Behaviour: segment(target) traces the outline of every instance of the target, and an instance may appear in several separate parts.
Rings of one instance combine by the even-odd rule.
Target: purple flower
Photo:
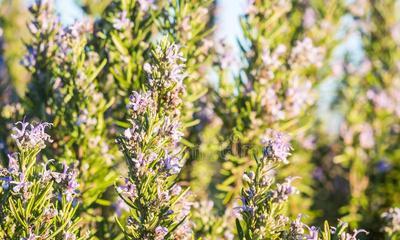
[[[25,175],[22,171],[19,175],[19,181],[11,181],[10,184],[11,182],[14,186],[12,189],[13,191],[17,193],[21,193],[22,194],[24,199],[27,200],[29,197],[30,193],[28,192],[28,188],[33,184],[25,179]],[[22,193],[21,191],[22,189]]]
[[[165,117],[165,120],[161,128],[160,129],[160,134],[170,137],[173,141],[173,143],[175,143],[179,142],[179,141],[183,135],[184,134],[180,131],[179,130],[180,126],[180,122],[175,119],[171,119],[170,117]]]
[[[8,165],[8,170],[11,174],[15,174],[19,172],[19,166],[17,158],[18,158],[18,154],[16,153],[11,153],[13,154],[8,154],[8,160],[9,158]]]
[[[166,227],[158,226],[157,226],[155,230],[155,240],[163,240],[164,238],[168,233],[168,229]]]
[[[287,177],[289,178],[286,178],[284,183],[280,184],[277,184],[277,188],[272,193],[272,197],[274,201],[279,203],[287,201],[289,196],[293,194],[297,194],[298,192],[297,188],[296,188],[291,185],[292,181],[296,178],[291,177]]]
[[[319,232],[318,228],[317,228],[314,226],[308,227],[307,225],[309,232],[305,237],[306,240],[319,240]]]
[[[63,238],[65,240],[76,240],[77,238],[75,234],[69,232],[65,232]]]
[[[132,200],[136,198],[137,196],[137,189],[135,184],[131,182],[128,178],[125,178],[125,185],[119,186],[117,189],[118,192],[123,195],[131,199]]]
[[[63,164],[63,171],[62,173],[54,172],[50,172],[51,175],[56,183],[60,184],[63,192],[61,193],[67,198],[65,199],[69,202],[73,201],[73,200],[75,196],[79,191],[78,192],[79,183],[77,182],[78,172],[76,169],[70,167],[64,163]]]
[[[42,123],[36,125],[25,122],[17,122],[13,128],[13,134],[10,135],[16,142],[19,148],[23,150],[28,150],[36,148],[44,149],[46,142],[52,142],[50,137],[45,131],[46,127],[50,127],[52,124],[46,122]],[[17,126],[20,125],[20,128]]]
[[[69,203],[70,202],[74,199],[74,197],[78,192],[77,187],[78,189],[79,185],[76,179],[76,176],[74,175],[70,177],[67,182],[65,192],[66,199]]]
[[[132,116],[134,119],[144,114],[147,110],[153,106],[153,101],[149,92],[143,93],[141,94],[135,91],[133,91],[129,99],[129,104],[128,102],[127,109],[131,111]]]
[[[150,9],[155,9],[156,7],[155,3],[154,5],[154,0],[138,0],[138,1],[141,11],[146,12]]]
[[[285,164],[289,163],[288,162],[287,158],[290,154],[291,146],[289,142],[290,140],[289,136],[280,132],[275,130],[270,129],[266,131],[266,135],[263,137],[262,142],[265,146],[264,151],[264,157],[271,160],[281,162]]]
[[[319,47],[315,47],[313,44],[312,40],[310,38],[306,38],[302,40],[304,41],[297,41],[295,46],[292,50],[289,62],[293,67],[309,67],[310,65],[314,65],[318,67],[322,65],[324,58],[324,49]]]
[[[380,173],[384,173],[390,171],[392,167],[391,164],[390,164],[386,161],[384,160],[382,160],[378,162],[376,166],[378,172]]]
[[[127,30],[133,27],[133,23],[131,21],[127,16],[127,12],[125,11],[119,12],[117,17],[113,19],[113,27],[118,30]]]
[[[27,68],[29,69],[35,67],[36,64],[37,52],[34,48],[30,47],[28,47],[27,50],[28,50],[26,55],[25,55],[21,61],[21,64]]]
[[[182,188],[179,184],[175,184],[171,189],[170,191],[172,196],[176,196],[180,194],[182,192]]]
[[[181,169],[180,162],[179,158],[172,156],[167,153],[163,160],[163,165],[164,169],[168,171],[170,174],[174,175],[179,173]]]
[[[323,180],[324,176],[324,172],[322,168],[320,167],[316,167],[313,172],[313,177],[318,180],[321,181]]]
[[[7,176],[5,177],[1,177],[0,180],[3,181],[2,187],[4,190],[8,190],[10,186],[11,180],[12,182],[12,178],[11,176]]]

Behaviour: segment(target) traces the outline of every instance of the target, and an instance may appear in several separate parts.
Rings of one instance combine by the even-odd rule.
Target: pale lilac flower
[[[186,192],[180,199],[177,203],[175,207],[179,209],[177,217],[178,221],[179,221],[186,217],[190,214],[193,203],[193,202],[189,200],[189,196],[192,194],[190,192]]]
[[[285,178],[285,182],[281,184],[278,183],[277,186],[276,191],[275,189],[272,193],[272,196],[273,200],[279,203],[281,203],[287,201],[289,196],[295,194],[297,194],[299,191],[295,187],[291,185],[293,180],[297,178],[289,177]]]
[[[169,117],[165,117],[165,120],[163,124],[160,129],[160,134],[164,135],[165,136],[170,137],[173,141],[175,143],[179,142],[179,141],[183,135],[184,134],[180,131],[179,130],[180,126],[180,122],[175,120],[173,120]]]
[[[316,147],[316,137],[314,135],[310,135],[308,136],[300,136],[300,142],[301,146],[308,150],[314,150]]]
[[[147,63],[146,63],[143,65],[143,69],[146,73],[151,74],[152,72],[152,68],[151,64]]]
[[[79,193],[78,189],[79,185],[78,181],[77,183],[78,171],[75,169],[70,167],[64,163],[63,165],[63,169],[64,169],[62,173],[54,172],[50,172],[55,182],[58,183],[62,184],[63,187],[62,192],[63,190],[62,195],[64,195],[65,196],[67,201],[69,202],[73,201],[74,197]]]
[[[155,230],[155,240],[163,240],[164,238],[168,233],[168,229],[166,227],[158,226],[157,226]]]
[[[209,50],[213,48],[214,44],[214,42],[206,38],[202,40],[202,44],[200,48],[201,49],[200,51],[204,54],[208,54]]]
[[[128,30],[133,27],[133,23],[127,16],[127,12],[125,11],[121,11],[123,12],[118,13],[117,17],[113,19],[113,27],[118,30]]]
[[[43,149],[46,142],[52,142],[50,137],[45,131],[46,127],[52,126],[52,124],[44,122],[36,125],[30,124],[26,122],[17,122],[13,128],[13,134],[10,135],[16,142],[19,148],[26,150],[37,148]],[[20,125],[20,128],[17,126]]]
[[[77,238],[75,234],[69,232],[65,232],[63,238],[65,240],[76,240]]]
[[[171,198],[171,197],[168,191],[163,191],[159,186],[157,189],[158,198],[159,202],[163,203],[164,202],[168,202]]]
[[[153,152],[147,155],[145,155],[141,152],[140,151],[136,153],[135,152],[136,157],[132,157],[131,160],[133,164],[134,171],[132,173],[137,176],[141,176],[147,174],[154,171],[152,170],[154,169],[150,169],[149,166],[152,163],[157,159],[157,154]]]
[[[144,12],[146,12],[151,9],[155,9],[156,7],[157,6],[153,3],[156,1],[152,0],[138,0],[139,5],[141,10]]]
[[[262,144],[265,145],[264,151],[264,155],[267,159],[280,162],[287,164],[288,162],[287,158],[291,155],[290,154],[291,149],[290,140],[289,136],[285,134],[275,130],[269,129],[266,133],[262,140]]]
[[[143,93],[141,94],[135,91],[133,91],[129,99],[130,100],[127,106],[127,108],[131,113],[133,118],[137,118],[139,116],[143,114],[153,105],[153,101],[149,92]]]
[[[308,228],[309,233],[305,235],[305,239],[308,240],[319,240],[319,229],[314,226],[308,227],[309,226],[305,226]]]
[[[133,122],[132,123],[131,128],[128,128],[124,130],[124,136],[127,140],[131,140],[135,142],[138,142],[142,140],[143,136],[144,133],[141,133],[139,130],[139,126]]]
[[[78,126],[85,125],[89,127],[90,126],[95,126],[97,123],[97,119],[92,117],[91,118],[87,109],[83,109],[80,113],[79,115],[76,123]]]
[[[170,174],[174,175],[179,173],[181,169],[180,161],[179,158],[172,156],[167,153],[163,160],[163,168],[167,170]]]
[[[179,46],[175,44],[171,44],[166,50],[165,56],[168,61],[169,64],[172,65],[176,65],[178,61],[179,62],[185,62],[186,60],[183,56],[182,52],[180,52],[180,48]],[[181,69],[184,66],[178,64],[178,65],[174,67],[179,68]],[[162,52],[160,46],[158,46],[160,49],[158,51]]]
[[[317,180],[322,181],[324,177],[324,172],[322,168],[320,167],[316,167],[314,170],[312,176],[313,174],[313,178],[315,178]]]
[[[309,67],[310,65],[314,65],[318,67],[322,65],[324,57],[324,49],[320,47],[315,47],[313,44],[312,40],[310,38],[306,38],[301,41],[297,41],[295,46],[292,50],[290,58],[289,63],[295,67]]]
[[[181,23],[180,28],[180,29],[186,33],[190,34],[191,30],[192,30],[191,27],[190,23],[191,19],[189,16],[186,16]],[[189,36],[190,38],[190,35]]]
[[[137,189],[135,184],[131,182],[128,178],[125,178],[125,185],[124,185],[117,187],[117,191],[121,194],[131,199],[135,199],[137,196]]]
[[[262,52],[262,57],[261,55],[264,65],[264,67],[268,69],[276,69],[280,67],[282,63],[283,62],[279,59],[286,51],[286,46],[281,44],[275,49],[272,53],[269,47],[265,47]]]
[[[8,171],[12,174],[16,174],[18,173],[20,168],[19,169],[18,158],[18,153],[11,153],[13,154],[8,154],[8,160],[9,158],[8,165]]]
[[[22,195],[24,200],[28,200],[30,193],[28,192],[28,188],[33,184],[30,182],[26,180],[28,179],[25,179],[25,175],[22,171],[20,174],[19,172],[19,181],[11,181],[9,182],[15,186],[12,189],[14,192],[23,194]]]
[[[241,200],[243,205],[239,207],[237,207],[234,209],[238,211],[237,214],[241,214],[242,212],[247,213],[251,215],[254,213],[254,207],[249,205],[247,205],[247,199],[246,199],[242,197]]]
[[[74,197],[78,192],[77,188],[78,190],[79,185],[76,179],[76,177],[75,175],[71,175],[69,178],[69,180],[67,182],[66,189],[64,191],[65,196],[67,201],[70,202],[74,199]]]
[[[224,239],[229,240],[233,240],[234,238],[234,234],[231,232],[227,230],[227,231],[224,232]]]
[[[33,48],[29,46],[27,48],[27,52],[23,58],[22,57],[21,64],[24,66],[29,69],[35,67],[36,63],[36,59],[38,54],[36,49]]]
[[[172,196],[176,196],[180,194],[182,192],[182,188],[179,184],[175,184],[170,191]]]

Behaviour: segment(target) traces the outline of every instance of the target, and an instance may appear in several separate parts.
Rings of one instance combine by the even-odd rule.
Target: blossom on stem
[[[291,146],[289,142],[290,140],[289,136],[285,134],[275,130],[271,129],[267,130],[265,135],[262,139],[262,143],[265,147],[264,148],[264,157],[269,160],[280,162],[285,164],[289,164],[287,159],[289,155],[290,157]]]
[[[12,129],[13,133],[11,136],[17,144],[21,150],[28,150],[37,148],[41,149],[45,148],[46,141],[50,143],[53,141],[50,137],[45,131],[46,128],[52,126],[52,124],[45,122],[38,124],[32,124],[25,122],[19,122],[16,123]]]

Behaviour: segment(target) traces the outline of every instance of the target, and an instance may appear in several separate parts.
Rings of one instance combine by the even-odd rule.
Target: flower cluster
[[[48,127],[52,125],[46,122],[39,124],[35,125],[27,122],[17,122],[12,130],[13,130],[13,134],[11,136],[17,144],[21,151],[27,151],[38,148],[41,149],[45,148],[47,142],[52,142],[50,136],[44,131]]]
[[[264,155],[267,159],[286,164],[288,163],[287,157],[290,156],[291,146],[289,142],[290,140],[289,136],[281,132],[272,129],[268,129],[263,137],[262,142],[262,143],[265,147],[264,148]]]
[[[310,38],[306,38],[301,41],[297,41],[295,46],[292,51],[290,56],[289,63],[294,67],[306,67],[311,65],[315,65],[317,67],[323,66],[322,65],[324,58],[324,52],[323,48],[314,46],[312,41]]]
[[[291,148],[288,141],[283,141],[283,133],[271,130],[272,135],[264,142],[265,146],[262,158],[256,156],[256,167],[255,171],[249,171],[243,175],[244,186],[241,192],[241,205],[238,209],[241,220],[237,224],[240,239],[276,239],[282,235],[290,221],[284,216],[282,210],[283,203],[288,200],[289,195],[296,193],[297,191],[291,184],[292,180],[288,178],[285,183],[274,185],[275,180],[273,174],[275,168],[282,162],[287,162],[287,157]],[[282,151],[279,157],[284,157],[281,159],[277,158],[274,151],[278,150]]]
[[[0,238],[5,239],[55,239],[59,238],[70,239],[76,239],[79,235],[74,214],[78,206],[76,201],[72,201],[77,197],[77,190],[78,184],[76,180],[78,172],[75,168],[70,168],[65,165],[62,172],[57,171],[58,165],[53,159],[45,163],[39,164],[38,154],[50,140],[49,134],[45,133],[45,128],[51,124],[47,123],[35,124],[24,122],[19,122],[15,125],[21,125],[22,129],[15,128],[17,132],[12,136],[17,144],[19,151],[8,155],[8,167],[0,167],[0,200],[3,202],[0,213]]]
[[[241,204],[237,209],[239,214],[236,221],[237,231],[240,239],[296,239],[319,240],[321,235],[323,240],[331,239],[331,235],[336,235],[337,239],[350,240],[355,240],[358,234],[367,232],[363,230],[356,230],[351,234],[345,231],[347,229],[347,225],[343,223],[339,224],[339,229],[331,228],[326,224],[325,229],[322,233],[316,226],[309,226],[301,221],[302,216],[298,215],[296,219],[292,220],[285,216],[284,206],[288,201],[290,195],[298,193],[297,189],[290,184],[294,178],[288,177],[284,183],[276,183],[272,173],[279,167],[280,162],[277,162],[275,156],[269,154],[264,152],[264,156],[260,157],[256,157],[256,167],[255,171],[249,171],[243,175],[244,185],[241,192]],[[274,144],[281,141],[282,133],[274,131],[273,138],[266,142],[265,148],[271,149]],[[286,151],[290,151],[290,145],[286,141],[287,147]]]
[[[52,54],[56,47],[56,44],[50,39],[58,30],[60,26],[59,20],[54,16],[54,4],[52,0],[36,0],[29,10],[33,17],[33,19],[28,25],[29,30],[32,35],[38,37],[38,41],[45,40],[45,39],[50,41],[46,42],[40,42],[40,47],[36,47],[33,45],[28,45],[28,52],[23,59],[22,62],[23,65],[32,70],[39,67],[37,65],[41,63],[36,60],[39,58],[43,58],[52,57]],[[39,45],[39,41],[37,44]]]
[[[119,140],[120,146],[125,155],[129,170],[129,174],[123,185],[117,187],[117,191],[121,197],[131,208],[126,226],[122,226],[128,239],[167,239],[171,238],[180,239],[185,239],[191,235],[191,223],[186,220],[192,204],[188,201],[189,193],[180,186],[175,180],[182,167],[183,154],[179,144],[181,136],[180,129],[180,118],[179,103],[183,89],[182,81],[184,77],[182,59],[177,46],[164,40],[153,49],[151,62],[144,67],[147,73],[148,87],[147,91],[142,93],[132,92],[127,107],[130,116],[129,120],[131,127],[126,129],[123,135]]]

